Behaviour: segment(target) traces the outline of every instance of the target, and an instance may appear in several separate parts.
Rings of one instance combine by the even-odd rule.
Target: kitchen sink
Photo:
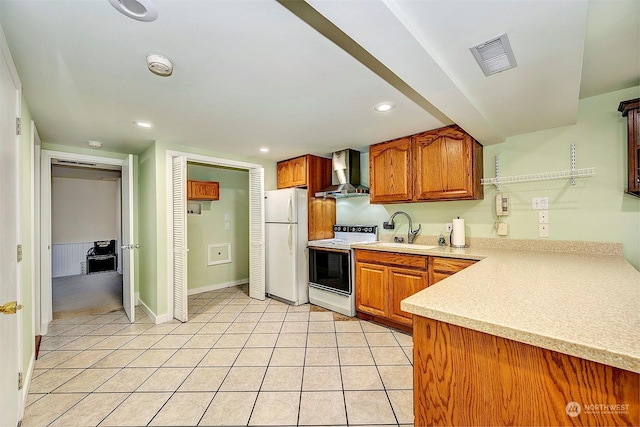
[[[382,248],[396,248],[409,249],[411,248],[419,250],[430,250],[439,247],[436,245],[431,245],[411,244],[407,243],[385,242],[376,242],[375,245]]]

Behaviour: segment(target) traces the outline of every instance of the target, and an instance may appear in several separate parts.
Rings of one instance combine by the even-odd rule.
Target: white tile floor
[[[39,358],[36,363],[23,422],[23,426],[298,426],[400,426],[413,424],[412,357],[412,339],[409,335],[360,320],[335,320],[332,312],[318,311],[309,305],[294,307],[269,299],[262,301],[249,299],[244,288],[235,287],[191,296],[189,303],[190,319],[188,323],[172,322],[155,325],[138,309],[136,324],[130,324],[122,312],[54,321],[47,336],[43,338]]]

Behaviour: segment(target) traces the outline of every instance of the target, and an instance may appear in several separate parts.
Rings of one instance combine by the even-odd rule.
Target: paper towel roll
[[[464,247],[466,243],[464,219],[456,218],[458,219],[453,219],[453,225],[450,243],[452,247]]]

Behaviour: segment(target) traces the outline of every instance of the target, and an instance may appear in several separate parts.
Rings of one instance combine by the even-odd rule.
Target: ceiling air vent
[[[485,75],[487,76],[504,71],[517,66],[507,35],[504,34],[493,39],[486,41],[475,46],[470,49]]]

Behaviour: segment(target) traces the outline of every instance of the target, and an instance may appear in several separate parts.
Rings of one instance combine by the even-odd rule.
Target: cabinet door
[[[219,200],[219,182],[207,181],[198,181],[192,180],[187,183],[191,190],[188,199],[193,200],[203,200],[207,201],[214,200]]]
[[[306,156],[302,156],[300,157],[280,162],[277,165],[277,189],[286,188],[304,186],[307,184],[306,167]]]
[[[291,164],[287,161],[277,162],[277,189],[288,188],[292,185],[289,184],[293,181],[292,174]]]
[[[370,203],[383,203],[407,201],[411,200],[412,196],[411,160],[411,138],[406,137],[391,141],[370,146]]]
[[[422,271],[390,267],[388,272],[389,282],[389,291],[390,295],[389,302],[390,306],[389,311],[389,318],[397,322],[410,326],[412,325],[412,314],[401,310],[400,306],[400,302],[404,299],[427,287],[427,271]]]
[[[302,156],[294,159],[289,160],[291,171],[291,175],[292,179],[290,185],[292,187],[303,186],[307,185],[306,166],[306,157]]]
[[[388,309],[387,292],[387,268],[379,265],[364,263],[356,263],[356,310],[373,315],[386,317]]]
[[[456,198],[466,198],[472,196],[472,167],[473,163],[472,138],[465,133],[454,128],[444,128],[413,136],[414,167],[416,179],[414,196],[414,200],[434,200]]]

